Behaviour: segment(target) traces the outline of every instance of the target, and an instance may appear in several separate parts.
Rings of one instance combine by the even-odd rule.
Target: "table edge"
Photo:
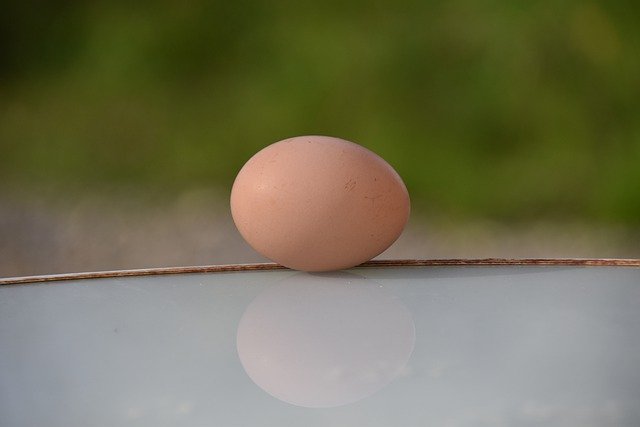
[[[0,278],[0,285],[11,285],[89,279],[150,276],[180,274],[219,273],[223,272],[252,271],[284,270],[288,268],[275,263],[252,263],[248,264],[235,264],[191,266],[150,268],[90,272],[82,272],[29,276]],[[599,266],[622,267],[640,267],[640,259],[607,259],[585,258],[523,258],[519,259],[501,258],[482,258],[478,259],[407,259],[373,260],[364,263],[354,268],[392,267],[487,266]]]

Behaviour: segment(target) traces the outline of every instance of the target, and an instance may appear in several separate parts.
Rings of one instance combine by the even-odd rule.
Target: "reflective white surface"
[[[407,267],[357,269],[350,272],[316,277],[289,271],[241,272],[137,278],[103,279],[42,284],[0,286],[0,426],[399,426],[640,426],[640,269],[613,267]]]

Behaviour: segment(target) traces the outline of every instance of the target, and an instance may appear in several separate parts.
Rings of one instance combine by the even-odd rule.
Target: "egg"
[[[409,217],[410,201],[406,187],[398,173],[383,159],[371,151],[359,145],[342,139],[325,136],[300,136],[280,141],[266,147],[250,158],[237,175],[232,188],[230,200],[232,216],[241,236],[260,254],[286,267],[306,271],[329,271],[349,268],[367,261],[383,252],[399,237]]]

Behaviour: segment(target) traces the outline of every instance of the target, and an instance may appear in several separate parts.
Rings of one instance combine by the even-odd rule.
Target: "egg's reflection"
[[[414,346],[415,330],[411,314],[401,302],[375,282],[353,274],[346,273],[314,274],[301,273],[288,278],[264,291],[247,308],[239,324],[237,334],[237,347],[240,360],[249,377],[260,387],[272,396],[291,404],[307,407],[333,407],[358,401],[378,391],[404,371]]]

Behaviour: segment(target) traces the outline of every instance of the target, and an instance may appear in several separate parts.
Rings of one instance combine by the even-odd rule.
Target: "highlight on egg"
[[[232,188],[230,201],[233,220],[244,239],[260,254],[286,267],[306,271],[329,271],[349,268],[367,261],[383,252],[400,236],[409,218],[410,201],[407,189],[399,174],[381,157],[360,145],[342,139],[325,136],[299,136],[271,144],[251,157],[238,173]]]

